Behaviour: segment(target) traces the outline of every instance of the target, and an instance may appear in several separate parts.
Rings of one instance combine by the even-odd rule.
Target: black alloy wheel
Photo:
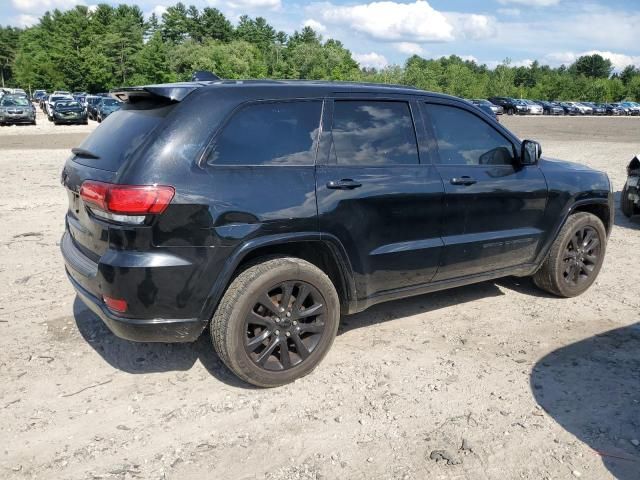
[[[316,349],[325,330],[325,301],[317,288],[303,281],[286,281],[262,292],[257,298],[245,321],[245,348],[248,355],[258,367],[272,371],[282,371],[294,367],[304,361]]]
[[[588,280],[595,270],[600,261],[601,246],[598,234],[594,228],[590,226],[586,226],[577,230],[574,235],[570,238],[565,248],[563,277],[565,281],[575,287]]]

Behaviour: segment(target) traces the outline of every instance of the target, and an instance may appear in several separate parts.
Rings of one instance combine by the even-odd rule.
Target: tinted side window
[[[415,164],[419,163],[418,158],[416,137],[409,107],[406,102],[381,101],[336,101],[334,105],[334,111],[332,132],[337,163],[348,165],[382,165]]]
[[[294,102],[263,103],[251,105],[243,108],[233,116],[216,139],[215,146],[207,163],[218,165],[314,165],[316,146],[319,129],[322,101],[301,101]]]
[[[511,165],[515,156],[512,143],[484,120],[469,112],[459,108],[444,105],[428,104],[427,109],[436,137],[439,155],[436,161],[441,164],[458,165]]]

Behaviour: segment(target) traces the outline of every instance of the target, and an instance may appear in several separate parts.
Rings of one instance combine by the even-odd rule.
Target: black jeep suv
[[[538,142],[522,140],[462,99],[401,87],[345,83],[266,81],[197,82],[126,88],[111,93],[125,104],[109,117],[72,153],[61,175],[70,202],[61,247],[69,277],[81,299],[119,336],[130,340],[168,342],[193,341],[209,326],[216,351],[230,369],[247,382],[261,386],[279,386],[308,373],[321,361],[333,342],[341,314],[350,314],[385,301],[510,275],[533,276],[537,286],[566,298],[585,292],[599,274],[613,220],[613,196],[607,175],[577,164],[541,158]]]

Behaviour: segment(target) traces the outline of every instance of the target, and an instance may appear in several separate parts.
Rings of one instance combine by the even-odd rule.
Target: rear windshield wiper
[[[71,152],[77,156],[85,158],[95,159],[99,159],[100,157],[92,152],[82,148],[76,147],[75,147],[71,149]]]

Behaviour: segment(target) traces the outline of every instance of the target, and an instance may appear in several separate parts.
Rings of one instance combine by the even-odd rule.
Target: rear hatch
[[[96,263],[109,247],[109,230],[115,228],[145,228],[145,220],[131,223],[130,219],[124,222],[107,218],[92,206],[87,204],[81,196],[82,184],[88,181],[95,181],[107,184],[118,184],[118,178],[129,161],[135,161],[136,157],[154,140],[164,121],[176,106],[178,100],[162,94],[162,89],[152,93],[143,88],[138,87],[111,93],[124,103],[123,108],[109,116],[80,146],[72,149],[72,155],[66,163],[62,176],[62,181],[67,190],[69,205],[66,220],[68,234],[72,239],[73,246],[92,261]]]

